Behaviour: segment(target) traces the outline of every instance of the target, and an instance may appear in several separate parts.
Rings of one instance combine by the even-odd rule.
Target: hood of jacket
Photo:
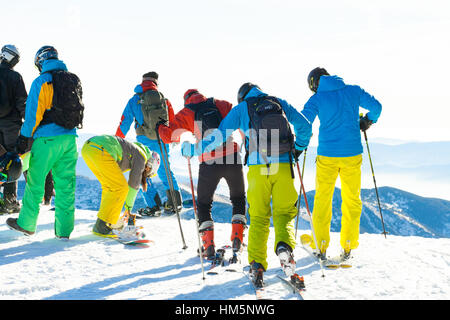
[[[267,94],[262,91],[257,87],[253,87],[248,93],[245,97],[244,101],[249,98],[254,97],[262,96],[266,96]]]
[[[341,89],[346,86],[343,80],[343,79],[335,75],[331,76],[321,76],[320,79],[319,86],[317,91],[319,92],[324,91],[332,91],[336,90]]]
[[[145,92],[149,90],[158,90],[158,86],[152,81],[148,80],[146,80],[139,84],[137,85],[134,90],[135,93],[141,93]]]
[[[198,92],[198,90],[194,89],[191,89],[187,90],[183,97],[186,98],[184,97],[188,96],[184,103],[185,106],[191,104],[197,104],[206,101],[207,99],[204,95]]]

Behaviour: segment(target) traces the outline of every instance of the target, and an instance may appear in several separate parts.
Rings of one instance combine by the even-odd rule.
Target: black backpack
[[[219,110],[215,104],[214,98],[210,98],[205,101],[195,104],[189,104],[184,106],[191,110],[195,113],[195,121],[201,122],[202,139],[203,137],[204,139],[206,131],[218,128],[223,118]]]
[[[45,112],[41,124],[54,123],[63,127],[66,129],[82,128],[82,125],[84,113],[84,105],[82,101],[82,88],[80,80],[75,74],[62,70],[58,70],[54,71],[51,71],[52,76],[53,94],[52,108]]]
[[[276,97],[267,96],[261,97],[253,97],[246,99],[249,118],[250,119],[249,128],[249,137],[246,144],[246,149],[245,164],[250,152],[257,151],[268,164],[267,156],[276,156],[288,152],[292,165],[292,153],[294,149],[294,137],[289,123],[279,101]],[[278,137],[277,141],[272,141],[272,134],[274,139]],[[279,148],[271,148],[277,146]],[[278,130],[277,132],[273,130]]]

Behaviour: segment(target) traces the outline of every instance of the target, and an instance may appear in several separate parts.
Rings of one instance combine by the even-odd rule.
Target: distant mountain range
[[[434,198],[426,198],[391,187],[379,187],[379,193],[386,230],[392,235],[431,237],[435,238],[444,237],[450,237],[450,201]],[[363,207],[360,226],[360,233],[382,233],[382,228],[378,206],[374,189],[362,189],[361,198],[363,202]],[[78,175],[76,193],[76,208],[97,211],[100,205],[101,195],[101,187],[100,182]],[[216,195],[213,207],[213,219],[217,222],[231,222],[231,205],[226,196]],[[336,232],[340,231],[341,215],[341,200],[340,189],[336,188],[334,193],[333,204],[333,214],[331,230]],[[311,191],[306,193],[311,212],[314,206],[314,197],[315,191]],[[182,199],[191,199],[190,187],[182,186]],[[158,182],[153,183],[158,190],[163,201],[166,199],[162,184]],[[143,199],[139,194],[133,211],[145,206]],[[25,185],[24,181],[19,181],[18,197],[22,198]],[[182,217],[186,219],[194,219],[193,210],[188,210],[183,213]],[[299,229],[308,229],[310,224],[300,218]],[[304,204],[301,208],[304,212]]]

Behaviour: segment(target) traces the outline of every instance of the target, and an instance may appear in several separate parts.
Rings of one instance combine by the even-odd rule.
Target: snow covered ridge
[[[385,226],[390,235],[410,236],[433,237],[437,238],[442,237],[450,238],[450,201],[439,199],[421,197],[398,189],[387,187],[380,187],[379,192]],[[361,193],[363,204],[363,210],[361,218],[361,233],[369,233],[378,234],[382,232],[382,227],[375,193],[375,189],[363,189]],[[76,208],[86,210],[98,210],[101,198],[101,187],[98,181],[78,176],[76,192]],[[222,195],[227,193],[218,191],[213,204],[213,214],[216,222],[229,223],[231,218],[231,205],[228,198]],[[333,203],[333,216],[331,230],[335,232],[340,232],[341,202],[340,189],[335,189]],[[180,183],[182,187],[182,199],[192,199],[190,189],[184,183]],[[309,191],[307,196],[311,211],[314,206],[314,191]],[[165,193],[160,182],[154,182],[163,201],[165,201]],[[143,199],[139,194],[133,211],[145,206]],[[20,180],[18,192],[19,200],[23,197],[24,182]],[[194,219],[194,211],[187,211],[181,217],[185,219]],[[300,219],[298,226],[305,229],[309,227],[309,223]],[[304,211],[304,202],[302,198],[302,211]]]

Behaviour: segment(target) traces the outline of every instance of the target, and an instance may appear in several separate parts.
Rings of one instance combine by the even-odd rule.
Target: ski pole
[[[301,187],[301,191],[303,191],[303,194],[305,202],[305,206],[308,214],[310,218],[310,224],[314,242],[316,247],[316,249],[320,251],[317,241],[313,224],[312,220],[312,216],[310,211],[309,206],[306,195],[302,178],[302,174],[301,176],[299,165],[297,161],[297,169],[299,176]],[[325,277],[323,269],[323,267],[321,259],[319,257],[319,264],[321,269],[322,275],[322,277]]]
[[[297,213],[296,222],[295,235],[295,239],[297,239],[297,233],[299,217],[301,200],[302,191],[300,188],[299,195],[297,203]],[[304,156],[302,168],[302,177],[304,174],[306,158],[306,153],[307,149],[305,149],[304,152]],[[298,164],[298,159],[297,162],[296,160],[297,164]]]
[[[160,148],[163,160],[163,164],[165,169],[166,176],[168,180],[169,184],[169,191],[172,199],[172,203],[175,209],[179,226],[181,237],[182,237],[183,247],[182,249],[186,249],[187,247],[184,237],[179,213],[178,206],[176,206],[176,197],[175,197],[173,184],[172,177],[170,174],[170,165],[168,161],[168,156],[166,146],[161,141],[158,130],[155,130],[159,147]]]
[[[368,142],[366,131],[365,130],[363,131],[366,143],[367,150],[372,173],[375,189],[378,205],[383,230],[382,235],[383,233],[386,239],[387,237],[386,238],[387,231],[386,233],[384,222],[382,213],[381,208],[379,196],[377,187],[376,182],[373,166],[371,158],[371,155]]]
[[[205,280],[205,275],[203,261],[202,247],[201,242],[198,221],[198,216],[196,202],[195,198],[193,181],[192,176],[190,159],[191,158],[187,157],[188,164],[188,168],[190,180],[191,189],[193,204],[194,211],[196,223],[197,233],[198,237],[199,253],[200,257],[203,280]]]

